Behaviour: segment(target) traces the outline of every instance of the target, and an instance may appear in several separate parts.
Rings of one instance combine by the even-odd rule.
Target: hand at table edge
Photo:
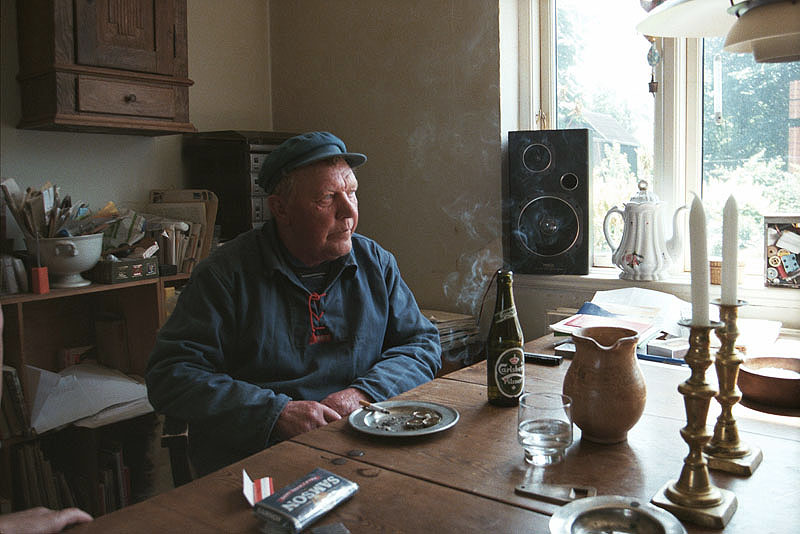
[[[65,527],[76,524],[89,522],[93,520],[92,516],[80,509],[73,507],[60,510],[53,510],[41,506],[21,511],[0,515],[0,531],[4,534],[24,533],[37,534],[47,534],[61,532]]]
[[[284,440],[325,425],[342,418],[333,408],[319,402],[302,400],[300,401],[290,401],[280,414],[275,424],[274,432],[278,439]]]
[[[361,390],[357,388],[350,387],[330,394],[320,402],[336,411],[341,417],[345,417],[362,406],[359,401],[364,400],[368,402],[372,402],[371,397]]]

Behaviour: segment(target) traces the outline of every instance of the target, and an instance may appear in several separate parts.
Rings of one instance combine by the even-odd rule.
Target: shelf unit
[[[188,279],[188,275],[182,273],[172,276],[115,284],[93,284],[80,288],[54,289],[43,295],[24,293],[0,297],[5,323],[3,338],[5,363],[16,367],[24,384],[24,364],[31,365],[53,371],[59,371],[58,353],[61,348],[94,344],[93,318],[102,313],[113,313],[124,317],[127,324],[131,374],[142,376],[158,330],[165,319],[164,288]]]
[[[165,287],[182,285],[190,278],[186,273],[170,276],[116,284],[92,284],[81,288],[53,289],[50,293],[42,295],[27,293],[0,297],[4,319],[3,342],[4,363],[16,369],[21,381],[26,401],[30,407],[32,396],[26,389],[25,365],[30,365],[55,372],[62,370],[59,355],[62,348],[95,345],[94,320],[102,314],[112,314],[124,318],[127,331],[128,373],[134,375],[143,376],[158,330],[166,319],[165,302]],[[92,488],[100,472],[97,450],[103,441],[104,432],[130,439],[130,427],[141,433],[142,418],[136,418],[127,425],[125,421],[97,429],[78,429],[70,427],[45,433],[43,436],[17,437],[3,441],[0,450],[0,495],[11,500],[19,508],[21,501],[14,489],[20,487],[13,479],[19,476],[12,450],[29,442],[40,441],[46,450],[56,450],[62,434],[69,450],[76,450],[75,435],[79,436],[82,451],[77,460],[88,477]],[[98,506],[97,495],[90,495],[90,502],[86,506],[95,514],[103,512]],[[140,473],[130,473],[134,482],[141,479]],[[132,448],[141,449],[142,444],[133,444]],[[140,488],[134,488],[134,496]]]

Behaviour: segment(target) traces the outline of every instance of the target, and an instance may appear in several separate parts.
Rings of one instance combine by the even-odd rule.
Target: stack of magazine
[[[466,346],[476,342],[482,341],[481,339],[479,327],[476,320],[473,316],[445,311],[426,309],[420,311],[436,326],[439,333],[441,346],[443,351]]]

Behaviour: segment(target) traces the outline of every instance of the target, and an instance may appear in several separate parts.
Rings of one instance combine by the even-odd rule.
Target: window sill
[[[672,294],[686,301],[691,301],[690,277],[688,273],[675,274],[663,280],[655,281],[637,281],[623,280],[618,277],[619,270],[615,268],[591,268],[589,275],[533,275],[515,274],[515,286],[526,289],[546,288],[552,290],[558,290],[591,292],[629,287],[639,287]],[[742,316],[764,316],[771,319],[780,320],[785,328],[800,329],[800,289],[777,287],[765,287],[761,276],[744,276],[738,291],[738,298],[747,302],[747,307],[742,309]],[[709,295],[712,300],[720,297],[720,285],[711,285]]]

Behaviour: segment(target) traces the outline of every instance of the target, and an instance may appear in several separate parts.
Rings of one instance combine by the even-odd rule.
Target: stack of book
[[[19,495],[19,506],[25,509],[40,506],[56,509],[77,506],[101,515],[131,504],[131,490],[130,471],[123,460],[121,443],[112,441],[99,450],[97,481],[94,486],[83,474],[65,473],[55,465],[64,466],[64,458],[58,461],[50,456],[59,446],[52,433],[44,437],[36,432],[32,417],[28,410],[16,368],[3,364],[3,383],[0,416],[0,440],[18,439],[9,442],[9,456],[14,464],[11,482],[15,495]]]
[[[28,508],[43,506],[54,509],[76,506],[76,502],[72,491],[63,472],[54,468],[44,454],[37,439],[23,439],[16,443],[10,441],[9,456],[13,464],[12,485],[15,489],[14,494],[19,496],[21,507]],[[16,368],[4,364],[2,368],[3,378],[2,398],[0,404],[0,439],[7,440],[11,438],[34,438],[30,416]]]
[[[43,506],[53,509],[60,509],[77,505],[73,492],[62,471],[54,469],[49,461],[45,457],[37,440],[33,440],[12,446],[12,457],[14,465],[15,494],[21,495],[21,504],[25,509],[39,506]]]
[[[27,273],[23,263],[22,259],[16,257],[8,254],[0,254],[0,290],[0,294],[11,294],[28,292],[29,287]]]
[[[15,368],[4,364],[2,368],[3,378],[2,398],[0,402],[0,439],[8,439],[14,437],[30,436],[31,432],[31,420],[27,405],[23,395],[20,379]]]
[[[442,350],[445,351],[470,345],[470,344],[481,341],[480,332],[476,319],[470,315],[427,309],[422,309],[422,313],[436,326],[439,333]]]
[[[158,218],[147,214],[146,237],[143,241],[151,245],[157,245],[156,250],[159,265],[175,265],[177,272],[190,273],[200,258],[200,237],[202,230],[202,225],[195,223],[190,223],[162,218]]]
[[[217,211],[218,199],[212,191],[187,189],[185,190],[151,190],[150,195],[150,202],[147,206],[147,237],[149,242],[155,242],[158,246],[159,264],[176,265],[178,272],[190,273],[196,264],[210,253]]]
[[[109,442],[99,452],[100,468],[98,486],[98,516],[122,508],[131,504],[131,491],[130,468],[124,463],[122,448],[122,444],[118,442]]]

